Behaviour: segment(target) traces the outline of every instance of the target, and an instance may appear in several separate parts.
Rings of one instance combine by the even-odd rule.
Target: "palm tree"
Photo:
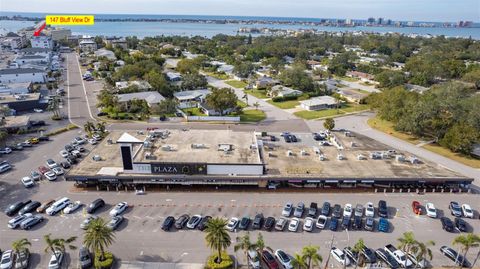
[[[104,132],[105,134],[106,122],[105,122],[101,121],[103,122],[98,122],[95,127],[95,129],[101,133],[103,136]]]
[[[95,128],[95,126],[92,122],[88,121],[84,124],[84,131],[87,133],[89,137],[91,137],[93,132],[94,132]]]
[[[99,259],[104,260],[105,249],[109,247],[115,240],[115,236],[114,231],[107,226],[107,224],[103,218],[98,218],[91,221],[88,226],[84,234],[84,245],[92,251],[92,253],[99,253],[100,255]]]
[[[356,269],[358,265],[363,266],[364,261],[364,257],[362,253],[361,255],[361,251],[365,248],[365,244],[363,239],[361,237],[355,244],[352,250],[357,253],[358,253],[358,263],[355,263],[355,267]]]
[[[261,253],[266,247],[263,237],[262,233],[259,233],[257,239],[256,244],[257,248]]]
[[[247,107],[248,105],[248,94],[243,94],[245,95],[241,98],[245,99]]]
[[[207,226],[205,230],[206,231],[206,235],[205,239],[207,244],[213,251],[217,251],[218,253],[217,259],[214,261],[217,263],[221,263],[221,251],[227,249],[231,244],[231,239],[228,233],[226,228],[227,222],[225,219],[219,218],[213,218],[208,221]]]
[[[302,255],[306,261],[307,267],[309,269],[313,268],[312,267],[312,266],[319,265],[323,260],[323,258],[318,252],[320,248],[319,246],[314,246],[311,245],[303,247],[302,251]]]
[[[252,243],[250,239],[250,235],[248,231],[244,236],[238,237],[236,239],[237,243],[238,242],[234,247],[234,251],[236,252],[241,249],[243,250],[245,255],[247,258],[247,268],[251,267],[250,266],[250,264],[248,262],[248,251],[257,249],[256,248],[256,244]]]
[[[58,260],[57,252],[56,254],[57,251],[65,252],[66,246],[66,245],[72,250],[76,249],[76,246],[72,245],[71,243],[75,241],[77,237],[74,236],[66,239],[60,238],[50,238],[51,234],[48,234],[44,236],[45,243],[46,243],[45,251],[47,254],[50,250],[54,256],[55,255]]]
[[[434,246],[435,242],[431,240],[425,243],[421,242],[417,242],[411,249],[414,254],[417,261],[418,262],[424,261],[423,262],[424,264],[428,261],[432,260],[433,256],[433,253],[429,246]]]
[[[254,106],[257,111],[259,109],[257,108],[261,105],[257,102],[256,102],[252,105]]]
[[[298,253],[295,253],[293,259],[292,258],[291,264],[294,268],[299,269],[305,269],[307,268],[307,264],[304,256]]]
[[[416,240],[414,235],[413,232],[405,232],[402,237],[397,239],[399,242],[398,248],[402,249],[402,250],[408,254],[411,254],[411,248],[419,242]]]
[[[17,240],[13,242],[12,243],[12,249],[13,249],[15,253],[20,253],[18,252],[27,251],[28,253],[28,247],[32,245],[31,244],[26,237],[22,239]]]
[[[470,248],[479,247],[480,245],[480,236],[477,235],[472,233],[469,233],[465,235],[460,235],[456,237],[453,241],[453,245],[460,245],[463,251],[463,255],[466,260],[468,250],[469,252]]]

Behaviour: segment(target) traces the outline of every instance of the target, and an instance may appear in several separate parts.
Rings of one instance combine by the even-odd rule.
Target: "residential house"
[[[4,84],[9,83],[19,83],[24,82],[41,83],[45,83],[47,74],[46,75],[46,71],[32,68],[18,68],[14,69],[0,69],[0,83]]]
[[[347,71],[346,74],[346,76],[354,78],[357,78],[364,82],[374,83],[374,76],[370,74],[362,72],[356,71]]]
[[[293,64],[295,59],[295,58],[292,57],[287,55],[288,56],[284,56],[283,59],[287,64]]]
[[[303,92],[298,90],[295,90],[291,88],[285,86],[279,85],[275,85],[277,86],[273,86],[270,92],[266,94],[269,95],[271,97],[284,97],[299,96],[303,94]]]
[[[96,50],[94,53],[96,57],[104,57],[108,59],[109,60],[113,61],[117,59],[114,52],[103,48]]]
[[[149,107],[153,107],[153,106],[157,105],[165,99],[161,94],[156,91],[146,91],[144,92],[140,92],[124,94],[120,94],[116,95],[118,98],[118,102],[121,103],[128,103],[129,101],[136,100],[145,100]]]
[[[364,98],[369,95],[350,88],[339,88],[336,92],[338,93],[348,101],[351,102],[358,103]]]
[[[272,87],[280,83],[279,82],[279,81],[275,79],[268,77],[263,77],[259,79],[255,82],[255,88],[258,89],[264,89],[268,87]]]
[[[124,89],[132,86],[136,87],[139,91],[148,91],[152,89],[151,85],[146,81],[142,80],[137,80],[139,81],[123,81],[117,82],[116,81],[115,86],[118,90],[122,90]]]
[[[50,62],[50,58],[49,56],[39,55],[21,55],[23,56],[19,56],[14,59],[14,62],[18,64],[19,67],[23,67],[23,66],[31,64],[40,65],[48,65]]]
[[[426,91],[430,89],[429,88],[418,85],[405,83],[407,84],[404,85],[407,90],[416,92],[422,94]]]
[[[214,116],[227,115],[234,111],[235,107],[226,109],[221,113],[218,111],[212,108],[205,102],[201,103],[199,103],[198,106],[202,112],[208,116]]]
[[[168,80],[172,82],[177,82],[182,80],[182,77],[180,73],[176,72],[167,72],[166,75]]]
[[[33,84],[30,82],[22,82],[20,83],[16,83],[0,84],[0,95],[26,94],[30,92]]]
[[[50,49],[44,48],[24,48],[19,51],[19,55],[39,55],[47,57],[51,58],[50,57],[52,56],[52,52]]]
[[[54,45],[52,38],[48,36],[42,35],[38,36],[32,36],[30,40],[31,46],[33,48],[38,48],[53,49]]]
[[[300,107],[306,110],[313,111],[328,109],[333,108],[337,106],[337,100],[334,98],[330,96],[318,96],[320,97],[315,97],[307,100],[301,101],[300,102]]]
[[[211,93],[211,91],[207,89],[199,89],[201,90],[196,90],[184,91],[176,92],[173,94],[175,99],[177,102],[180,109],[188,108],[197,107],[199,103],[203,103],[204,102],[207,95]]]
[[[64,28],[56,28],[49,31],[53,41],[67,40],[68,37],[71,36],[72,32],[70,29]]]

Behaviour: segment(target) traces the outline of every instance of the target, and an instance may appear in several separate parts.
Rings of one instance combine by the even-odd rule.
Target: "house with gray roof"
[[[275,85],[277,86],[273,86],[271,90],[268,94],[271,97],[282,97],[299,96],[303,94],[303,92],[299,90],[295,90],[291,88],[281,85]]]
[[[337,100],[334,98],[330,96],[318,96],[320,97],[316,97],[306,100],[300,101],[300,107],[306,110],[313,111],[321,110],[325,109],[334,108],[337,104]]]
[[[144,92],[140,92],[124,94],[118,94],[117,96],[119,104],[120,103],[126,103],[133,100],[145,100],[149,107],[151,107],[157,105],[165,99],[161,94],[155,91],[148,91]]]
[[[184,91],[176,92],[173,94],[175,99],[178,103],[178,107],[181,109],[188,108],[197,107],[199,103],[203,103],[207,95],[211,93],[211,91],[207,89],[198,89],[200,90],[196,90]]]

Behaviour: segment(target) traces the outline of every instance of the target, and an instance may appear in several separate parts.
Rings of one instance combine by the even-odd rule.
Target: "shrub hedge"
[[[282,97],[278,96],[277,97],[273,97],[272,100],[274,102],[282,102],[291,100],[295,100],[298,99],[298,96],[286,96]]]
[[[221,256],[222,262],[220,263],[216,263],[215,261],[218,255],[216,253],[208,257],[206,268],[209,269],[228,269],[233,268],[233,261],[231,257],[225,252],[222,252]]]
[[[109,252],[105,252],[104,254],[104,258],[106,258],[102,261],[100,261],[99,256],[100,258],[100,254],[98,251],[95,256],[94,263],[94,267],[98,269],[108,269],[112,268],[115,259],[114,258],[113,254]]]

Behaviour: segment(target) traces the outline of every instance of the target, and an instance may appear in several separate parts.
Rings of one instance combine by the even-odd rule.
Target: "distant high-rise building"
[[[410,20],[407,24],[407,26],[411,27],[415,25],[415,23],[411,21]]]
[[[371,24],[375,23],[375,18],[371,17],[370,18],[369,17],[367,21],[370,25]]]
[[[352,19],[346,19],[345,23],[348,25],[352,25]]]
[[[388,19],[386,23],[388,25],[392,25],[392,20],[390,19]]]
[[[384,23],[384,19],[379,17],[377,20],[377,24],[380,25],[382,25]]]

